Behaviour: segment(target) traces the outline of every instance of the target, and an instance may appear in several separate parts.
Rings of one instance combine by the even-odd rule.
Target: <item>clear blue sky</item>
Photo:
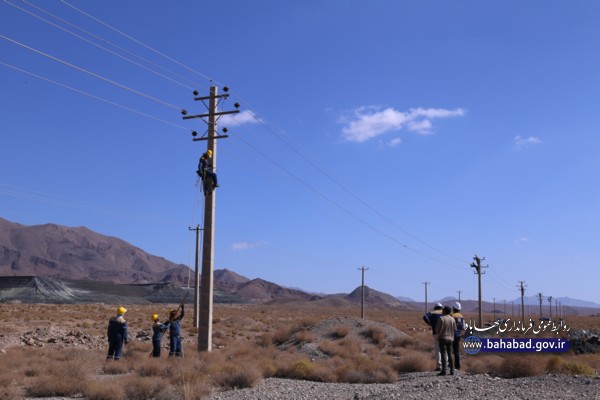
[[[462,298],[477,298],[477,281],[470,264],[475,254],[487,258],[482,290],[486,301],[518,298],[517,282],[526,280],[527,294],[566,296],[599,302],[598,285],[600,186],[600,72],[600,3],[593,1],[461,1],[227,1],[15,1],[0,3],[0,137],[0,217],[26,225],[49,223],[87,227],[102,234],[119,237],[150,253],[193,266],[193,234],[187,228],[201,223],[202,196],[196,187],[195,168],[206,143],[192,141],[191,130],[206,131],[201,120],[181,120],[180,107],[196,114],[207,110],[192,98],[193,88],[206,95],[211,84],[230,87],[231,98],[221,108],[230,110],[236,100],[243,110],[237,120],[220,120],[231,136],[218,142],[217,157],[221,188],[217,191],[215,268],[227,268],[243,275],[316,292],[349,292],[361,283],[358,267],[367,266],[366,285],[381,291],[422,301],[427,280],[430,300],[460,294]],[[11,3],[44,18],[47,23],[14,7]]]

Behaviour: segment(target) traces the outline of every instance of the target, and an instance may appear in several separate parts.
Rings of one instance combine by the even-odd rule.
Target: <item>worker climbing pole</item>
[[[223,135],[217,135],[217,123],[219,118],[224,115],[238,113],[239,103],[233,104],[237,110],[218,112],[217,108],[221,101],[226,100],[229,96],[227,87],[223,87],[224,94],[219,95],[217,87],[211,85],[209,96],[197,97],[199,93],[194,91],[194,101],[208,102],[207,108],[208,114],[188,115],[186,110],[182,110],[183,119],[201,118],[207,125],[207,132],[201,137],[197,138],[197,132],[193,132],[193,141],[206,141],[208,146],[205,154],[207,158],[203,164],[201,160],[197,173],[202,179],[205,198],[204,207],[204,218],[202,254],[202,266],[200,290],[200,305],[198,339],[197,351],[211,351],[212,347],[213,283],[214,259],[214,231],[216,194],[214,189],[218,187],[216,177],[216,139],[227,138],[227,129],[223,128]],[[196,280],[196,285],[200,284]]]

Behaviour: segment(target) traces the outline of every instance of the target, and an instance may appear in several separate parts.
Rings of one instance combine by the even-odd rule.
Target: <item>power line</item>
[[[171,122],[151,115],[131,108],[114,102],[78,89],[72,87],[42,76],[17,67],[0,61],[0,64],[25,74],[29,75],[56,85],[89,97],[94,99],[142,116],[185,130],[190,132],[190,129],[181,125],[176,124]]]
[[[150,46],[142,42],[123,32],[103,21],[80,9],[70,4],[64,0],[61,0],[62,3],[72,8],[78,12],[86,16],[108,28],[127,38],[144,47],[163,57],[188,70],[195,73],[200,76],[212,82],[222,85],[221,83],[208,76],[203,74],[157,50]]]
[[[0,37],[6,40],[31,51],[68,66],[72,68],[90,75],[96,78],[143,97],[177,110],[182,110],[182,108],[144,93],[132,88],[114,81],[110,79],[75,65],[29,46],[0,34]]]

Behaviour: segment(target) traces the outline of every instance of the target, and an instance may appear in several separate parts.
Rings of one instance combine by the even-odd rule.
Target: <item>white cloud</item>
[[[251,243],[249,242],[238,242],[232,244],[232,249],[238,251],[248,250],[265,244],[264,242]]]
[[[393,138],[395,139],[391,139],[388,143],[389,148],[390,147],[394,147],[402,143],[402,142],[401,138]]]
[[[218,123],[219,125],[228,127],[237,126],[249,123],[256,123],[263,122],[259,118],[254,115],[251,111],[246,110],[236,114],[228,114],[224,115],[219,119]]]
[[[445,118],[459,116],[463,116],[466,111],[460,108],[452,110],[428,108],[412,108],[405,112],[398,111],[392,108],[383,109],[371,106],[372,107],[361,107],[353,110],[351,117],[342,117],[339,121],[345,125],[342,129],[342,135],[347,141],[356,142],[363,142],[391,131],[397,131],[405,128],[410,131],[420,134],[430,134],[432,127],[432,120],[436,118]]]
[[[522,237],[518,239],[515,242],[516,244],[520,244],[528,242],[530,239],[526,237]]]
[[[531,136],[524,138],[519,135],[514,137],[514,141],[515,147],[518,151],[519,150],[529,147],[529,146],[542,143],[542,141],[539,137]]]

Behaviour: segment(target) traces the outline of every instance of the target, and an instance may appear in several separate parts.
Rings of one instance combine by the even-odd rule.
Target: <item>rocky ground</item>
[[[554,375],[513,379],[505,379],[483,375],[460,375],[440,377],[432,373],[415,373],[403,374],[395,384],[351,384],[323,383],[271,378],[253,388],[219,393],[206,398],[210,400],[310,400],[317,399],[340,400],[434,399],[455,400],[472,400],[486,398],[535,400],[548,398],[557,399],[600,399],[600,378]]]

